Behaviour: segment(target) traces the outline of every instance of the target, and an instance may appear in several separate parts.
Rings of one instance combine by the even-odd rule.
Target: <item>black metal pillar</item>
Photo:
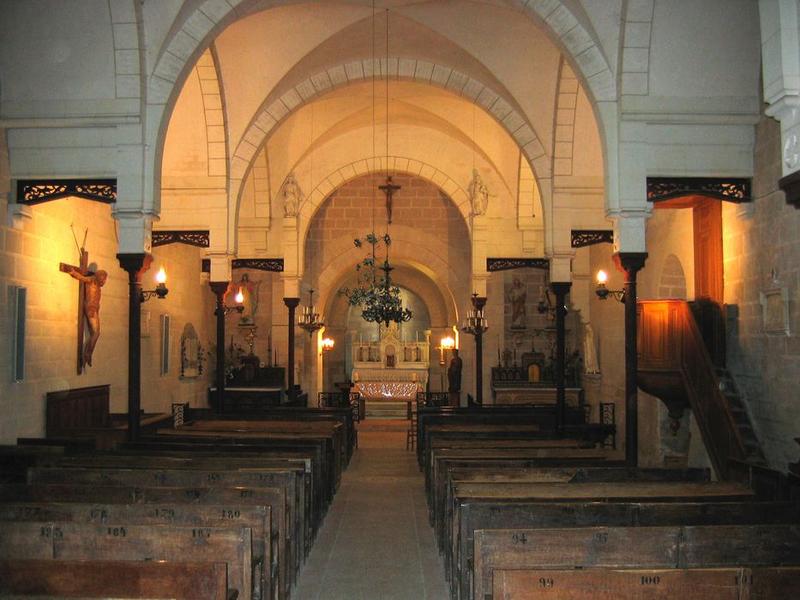
[[[295,357],[295,311],[300,302],[300,298],[286,297],[283,300],[288,309],[288,328],[287,379],[288,395],[290,403],[294,403],[296,399],[294,375]]]
[[[226,381],[225,372],[225,314],[224,297],[229,287],[229,282],[225,281],[208,282],[216,298],[216,306],[215,310],[216,324],[216,373],[215,377],[216,399],[216,409],[219,414],[225,412],[225,385]]]
[[[625,437],[625,459],[628,466],[635,468],[638,464],[638,387],[637,380],[638,366],[637,343],[637,293],[636,284],[638,271],[643,268],[648,253],[617,253],[614,258],[625,275],[624,290],[625,316]]]
[[[128,274],[129,280],[128,372],[128,441],[135,441],[140,437],[141,389],[141,305],[142,301],[141,294],[142,290],[141,279],[142,273],[147,270],[152,259],[148,253],[125,253],[116,255],[120,265]]]
[[[479,406],[483,406],[483,373],[482,350],[482,345],[483,331],[479,326],[475,333],[475,352],[476,374],[476,402]],[[487,297],[472,296],[472,302],[473,306],[476,311],[482,313],[484,307],[487,301]]]
[[[558,435],[564,435],[566,418],[565,370],[566,358],[566,341],[565,318],[567,313],[566,304],[566,296],[571,286],[571,282],[552,282],[550,286],[556,297],[555,305],[556,329],[556,355],[555,374],[557,395],[556,400],[557,413],[556,418],[556,427]]]

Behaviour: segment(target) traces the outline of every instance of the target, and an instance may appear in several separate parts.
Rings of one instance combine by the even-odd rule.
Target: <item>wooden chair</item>
[[[416,448],[417,434],[417,416],[420,403],[424,403],[424,399],[421,401],[418,399],[415,401],[407,401],[407,419],[409,423],[407,431],[406,448],[408,450],[412,450]]]

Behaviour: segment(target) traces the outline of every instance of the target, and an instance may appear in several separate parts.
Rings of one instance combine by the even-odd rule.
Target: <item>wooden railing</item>
[[[720,387],[714,365],[687,302],[679,300],[661,300],[657,301],[640,301],[637,306],[638,322],[638,384],[641,389],[663,400],[674,417],[684,408],[691,408],[716,472],[722,480],[728,477],[728,459],[744,460],[747,454],[742,437]]]

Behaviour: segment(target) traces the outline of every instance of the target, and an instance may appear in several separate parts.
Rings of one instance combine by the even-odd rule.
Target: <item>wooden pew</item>
[[[28,482],[33,485],[40,484],[96,485],[109,486],[189,488],[201,488],[207,486],[269,488],[281,488],[286,493],[286,521],[290,526],[287,531],[286,540],[288,551],[292,553],[295,562],[299,565],[305,557],[309,548],[305,547],[305,513],[294,472],[261,468],[244,471],[144,469],[117,469],[109,467],[97,468],[54,468],[41,467],[29,469]]]
[[[270,508],[261,506],[223,505],[155,504],[146,505],[134,504],[65,503],[0,503],[0,522],[16,522],[87,523],[119,526],[123,525],[174,525],[200,527],[234,528],[249,527],[252,532],[253,580],[255,597],[280,599],[284,595],[279,589],[277,576],[277,544],[273,549],[273,537],[271,531]]]
[[[562,569],[583,567],[669,569],[724,567],[800,566],[800,525],[777,525],[737,525],[658,527],[597,527],[566,529],[547,529],[479,530],[475,532],[473,598],[483,600],[491,598],[494,570]]]
[[[288,594],[289,587],[300,568],[286,544],[287,530],[285,492],[276,488],[207,488],[132,487],[114,486],[42,484],[34,485],[12,485],[0,486],[0,502],[67,502],[115,504],[178,504],[268,506],[271,510],[272,530],[278,537],[277,557],[279,585],[284,594]]]
[[[306,556],[311,545],[320,516],[316,514],[313,502],[314,494],[310,469],[310,462],[306,460],[261,458],[255,459],[247,459],[238,457],[227,458],[216,456],[203,457],[199,456],[183,457],[164,455],[105,455],[93,456],[66,457],[55,461],[44,461],[40,463],[39,468],[72,469],[121,469],[185,471],[200,473],[206,472],[206,482],[195,481],[192,486],[201,486],[213,480],[222,483],[222,478],[229,478],[228,472],[234,470],[239,473],[246,472],[253,472],[254,481],[267,482],[273,478],[260,476],[262,472],[288,472],[294,474],[295,484],[296,504],[299,508],[298,513],[304,515],[302,538]],[[166,475],[151,473],[152,480],[160,483],[165,481]],[[240,485],[247,485],[248,481],[244,479]]]
[[[155,562],[134,561],[0,560],[0,593],[4,598],[9,595],[99,598],[174,598],[178,600],[226,600],[228,596],[226,563],[220,562]]]
[[[582,483],[647,481],[660,482],[674,481],[679,482],[707,482],[710,478],[710,472],[705,469],[640,469],[621,467],[611,467],[533,468],[497,467],[490,469],[479,465],[474,467],[463,467],[450,469],[442,475],[447,478],[444,484],[444,494],[436,495],[438,487],[434,486],[434,503],[435,519],[452,511],[452,501],[454,485],[469,483],[534,483],[557,482]]]
[[[678,569],[595,569],[495,570],[493,578],[493,597],[508,600],[671,600],[785,600],[788,591],[800,587],[800,569],[793,567],[765,567],[761,568]]]
[[[637,502],[575,502],[531,503],[507,501],[489,502],[466,502],[461,503],[458,530],[453,533],[447,566],[451,587],[458,585],[457,598],[468,598],[473,565],[474,534],[475,530],[552,528],[605,526],[665,526],[670,525],[771,524],[800,522],[800,508],[788,502],[691,502],[669,503]]]
[[[311,458],[311,473],[314,489],[322,492],[313,496],[316,520],[320,521],[336,490],[337,483],[333,477],[333,469],[326,468],[324,453],[319,445],[297,443],[292,440],[276,440],[268,441],[252,439],[241,444],[223,434],[215,437],[207,437],[169,438],[165,436],[134,442],[129,442],[123,445],[121,451],[125,453],[164,454],[175,456],[184,456],[201,455],[205,457],[212,456],[237,457],[257,459],[286,458]]]
[[[352,410],[348,407],[309,407],[273,406],[257,412],[242,414],[233,413],[217,414],[208,409],[200,409],[190,408],[186,416],[186,422],[206,420],[228,421],[226,420],[245,421],[271,420],[306,421],[332,421],[340,423],[347,433],[347,456],[349,461],[356,446],[356,429]]]
[[[252,599],[251,562],[252,535],[249,528],[232,529],[167,526],[117,525],[100,525],[69,523],[21,522],[0,522],[0,559],[83,560],[173,560],[177,557],[191,556],[196,562],[226,562],[229,586],[239,591],[240,600]],[[18,543],[7,543],[12,539]]]
[[[441,527],[443,547],[451,547],[453,538],[460,529],[461,508],[462,502],[493,502],[499,500],[525,502],[555,502],[578,501],[633,502],[637,501],[664,502],[744,501],[753,498],[752,491],[739,484],[726,483],[670,482],[633,482],[622,485],[604,482],[594,483],[470,483],[454,485],[452,513],[443,515]]]

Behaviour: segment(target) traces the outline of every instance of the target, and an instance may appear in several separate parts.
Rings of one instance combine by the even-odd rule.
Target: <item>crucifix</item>
[[[78,297],[77,354],[77,375],[83,374],[87,365],[92,366],[92,355],[100,334],[99,307],[100,309],[101,289],[107,279],[107,272],[102,270],[92,271],[88,268],[89,262],[88,252],[84,249],[88,228],[84,236],[83,244],[78,248],[80,257],[78,266],[63,263],[59,263],[59,270],[78,280],[79,284]],[[86,329],[89,333],[89,339],[84,342]]]
[[[386,184],[380,186],[378,188],[386,194],[386,202],[387,220],[388,224],[392,224],[392,206],[393,194],[397,191],[401,189],[401,186],[393,184],[391,176],[387,176]]]

